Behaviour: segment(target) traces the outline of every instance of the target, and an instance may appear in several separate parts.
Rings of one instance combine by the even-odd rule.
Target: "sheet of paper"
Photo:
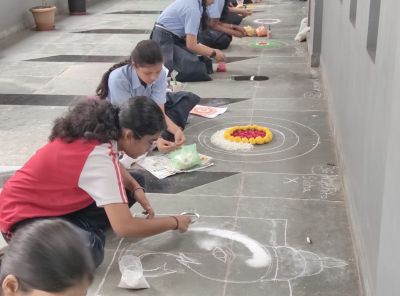
[[[190,112],[192,114],[208,118],[214,118],[219,115],[224,113],[227,109],[227,107],[217,107],[200,105],[196,105]]]

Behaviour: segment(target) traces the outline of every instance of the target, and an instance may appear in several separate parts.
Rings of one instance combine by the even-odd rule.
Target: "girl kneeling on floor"
[[[182,232],[187,230],[190,220],[188,216],[179,216],[154,218],[154,211],[146,197],[143,186],[128,173],[118,160],[118,152],[122,151],[130,157],[135,158],[147,152],[166,127],[163,112],[155,102],[145,97],[130,98],[122,107],[116,107],[106,100],[87,100],[76,105],[64,116],[56,120],[47,144],[37,151],[23,167],[6,182],[0,194],[0,229],[6,240],[10,240],[14,232],[22,226],[35,220],[61,217],[82,229],[85,234],[96,264],[99,265],[103,261],[105,240],[104,231],[111,226],[116,234],[122,237],[144,237],[175,229]],[[148,214],[147,219],[132,216],[129,208],[136,200]]]
[[[246,31],[241,27],[239,25],[242,19],[239,15],[234,12],[229,11],[236,8],[231,8],[229,0],[214,0],[213,4],[207,7],[207,11],[209,19],[208,26],[206,30],[202,30],[199,34],[199,39],[201,43],[207,46],[220,49],[226,49],[230,44],[232,40],[232,36],[236,37],[241,38],[246,36]],[[247,13],[247,9],[243,11]]]
[[[159,105],[163,112],[167,123],[167,129],[157,141],[157,146],[160,152],[165,152],[173,150],[181,146],[185,142],[185,137],[182,131],[185,127],[190,110],[199,102],[200,98],[196,95],[190,92],[171,92],[167,91],[167,87],[168,83],[167,78],[168,71],[163,65],[163,58],[161,50],[159,46],[155,41],[149,40],[144,40],[139,42],[132,52],[129,60],[120,63],[113,66],[104,74],[96,92],[101,99],[106,99],[113,104],[118,106],[124,103],[130,98],[136,96],[146,96],[150,98]]]
[[[210,58],[214,58],[219,62],[224,61],[225,57],[223,53],[218,49],[211,48],[198,42],[198,33],[201,25],[203,29],[206,29],[208,20],[206,7],[214,2],[214,0],[176,0],[164,10],[159,17],[151,34],[150,38],[156,41],[160,45],[164,58],[164,63],[169,71],[175,70],[178,74],[175,79],[182,82],[191,81],[207,81],[211,80],[210,74],[213,72]]]

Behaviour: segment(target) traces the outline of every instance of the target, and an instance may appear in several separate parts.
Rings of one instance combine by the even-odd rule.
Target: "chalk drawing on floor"
[[[255,285],[269,282],[272,286],[278,282],[287,284],[287,296],[293,296],[291,281],[299,278],[317,275],[323,272],[335,272],[335,269],[343,269],[349,266],[347,262],[337,258],[323,256],[313,252],[292,247],[286,244],[287,219],[265,219],[265,227],[271,227],[270,231],[266,232],[266,236],[284,236],[284,239],[272,245],[264,244],[271,239],[255,239],[239,230],[229,229],[223,229],[224,225],[214,223],[203,218],[202,222],[193,226],[185,235],[178,235],[173,232],[169,232],[128,244],[120,251],[120,257],[128,254],[140,257],[143,267],[143,275],[155,283],[159,278],[177,276],[170,281],[177,280],[176,286],[185,281],[184,276],[198,276],[206,280],[226,284],[248,284]],[[254,221],[254,226],[259,227],[264,219],[254,219],[237,217],[236,220],[245,219],[248,227]]]
[[[277,24],[281,22],[281,20],[279,19],[256,19],[255,18],[254,23],[268,25]]]

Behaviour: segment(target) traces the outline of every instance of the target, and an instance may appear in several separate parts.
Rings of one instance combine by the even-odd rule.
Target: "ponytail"
[[[207,0],[202,0],[202,8],[203,10],[200,23],[201,27],[201,28],[203,31],[207,30],[208,26],[208,22],[209,18],[207,12]]]
[[[109,77],[112,71],[116,69],[129,64],[133,64],[137,67],[140,67],[148,65],[163,64],[163,56],[159,44],[153,40],[141,40],[136,46],[132,52],[129,59],[114,65],[106,72],[103,75],[100,83],[96,90],[96,94],[102,99],[106,99],[109,93],[109,88],[108,83]]]
[[[108,95],[109,91],[108,82],[109,77],[112,71],[125,65],[130,64],[130,60],[125,60],[125,61],[118,63],[112,66],[108,71],[103,74],[101,81],[96,90],[96,94],[101,98],[99,99],[106,99]]]
[[[222,12],[221,13],[220,19],[221,19],[229,13],[229,6],[231,2],[230,0],[225,0]]]

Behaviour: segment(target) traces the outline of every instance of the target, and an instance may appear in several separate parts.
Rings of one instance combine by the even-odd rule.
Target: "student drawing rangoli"
[[[173,292],[188,293],[184,284],[186,276],[191,279],[198,277],[202,281],[209,281],[217,285],[251,285],[252,289],[259,286],[268,286],[271,290],[278,284],[280,288],[286,285],[285,294],[278,295],[296,296],[291,282],[298,279],[318,275],[325,272],[335,274],[347,268],[348,264],[345,260],[324,254],[290,246],[286,241],[287,225],[287,219],[268,219],[241,217],[237,218],[238,224],[269,228],[264,237],[257,239],[238,230],[234,230],[233,224],[215,223],[212,218],[203,217],[201,221],[192,226],[185,236],[177,236],[173,232],[166,233],[132,243],[124,242],[120,245],[125,245],[120,252],[116,252],[119,256],[132,255],[140,258],[143,268],[143,275],[150,284],[150,289],[157,289],[168,281]]]

